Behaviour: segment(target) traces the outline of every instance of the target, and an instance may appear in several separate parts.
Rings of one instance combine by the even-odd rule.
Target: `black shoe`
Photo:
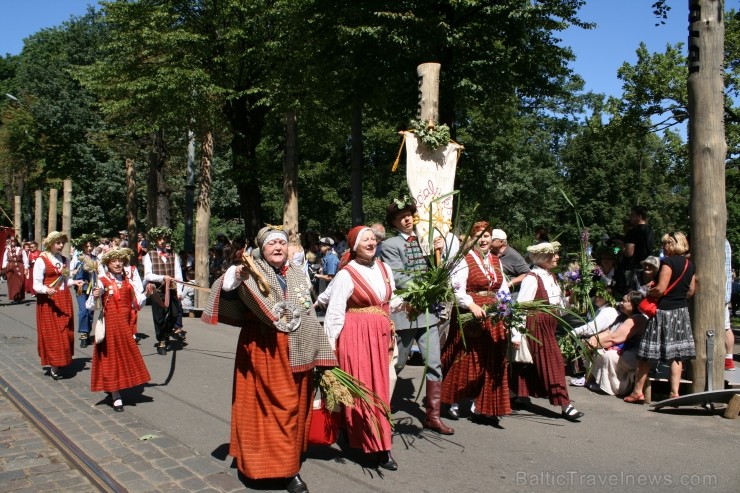
[[[398,465],[392,456],[390,451],[384,451],[382,452],[378,452],[379,467],[391,471],[395,471],[398,469]]]
[[[459,420],[460,417],[459,412],[459,408],[451,407],[453,406],[448,406],[447,411],[447,417],[452,420]]]
[[[167,353],[167,344],[163,342],[161,342],[157,344],[157,353],[160,355],[166,355]]]
[[[137,332],[133,337],[135,341],[137,344],[141,341],[142,337]]]
[[[480,414],[474,414],[468,419],[472,422],[477,424],[498,427],[500,423],[500,418],[496,416],[488,416]]]
[[[113,408],[115,412],[123,412],[124,410],[124,409],[123,405],[115,406],[114,404]]]
[[[309,493],[309,490],[305,482],[301,479],[300,475],[296,475],[289,481],[286,487],[286,490],[291,493]]]
[[[186,337],[186,335],[185,331],[179,330],[180,331],[173,332],[172,335],[173,338],[179,341],[185,341]]]
[[[89,343],[89,338],[88,334],[81,334],[80,337],[80,348],[82,348],[83,349],[88,347]]]
[[[56,372],[56,373],[51,370],[49,370],[49,374],[53,380],[57,381],[60,380],[64,379],[64,377],[62,373],[60,372]]]
[[[579,411],[569,404],[567,408],[561,412],[563,418],[572,422],[579,422],[580,418],[584,416],[584,413]]]

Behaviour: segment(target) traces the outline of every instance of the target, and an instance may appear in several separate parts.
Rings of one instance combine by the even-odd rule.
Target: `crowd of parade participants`
[[[569,386],[583,387],[633,403],[644,403],[643,386],[651,368],[660,360],[670,365],[670,395],[678,396],[683,362],[696,356],[687,304],[696,286],[687,237],[679,231],[660,236],[660,257],[643,207],[633,208],[625,235],[596,246],[593,251],[594,272],[593,311],[565,330],[554,315],[543,310],[525,317],[525,330],[518,330],[486,311],[503,297],[512,297],[520,303],[537,300],[566,310],[572,299],[558,277],[560,243],[549,240],[543,227],[523,256],[508,244],[507,233],[482,220],[474,224],[468,237],[437,237],[430,248],[444,264],[461,252],[465,253],[450,275],[455,301],[436,313],[420,313],[397,294],[418,274],[430,268],[434,254],[425,255],[414,231],[416,205],[396,200],[388,206],[384,224],[354,227],[345,235],[323,236],[310,232],[297,242],[279,227],[265,226],[252,243],[220,235],[209,252],[212,278],[201,319],[207,323],[225,323],[241,327],[235,355],[230,451],[240,471],[249,479],[284,478],[288,492],[309,491],[300,475],[301,457],[311,441],[317,373],[336,366],[358,380],[390,407],[397,377],[417,348],[425,368],[424,428],[449,436],[456,431],[443,421],[465,417],[478,424],[496,427],[515,408],[531,407],[531,397],[548,399],[566,421],[579,422],[585,415],[571,404]],[[158,355],[188,344],[182,322],[183,312],[193,308],[193,252],[174,253],[169,228],[156,227],[129,244],[125,230],[115,239],[85,235],[75,239],[69,259],[61,253],[69,239],[64,233],[50,232],[42,243],[9,241],[2,264],[11,303],[35,296],[39,357],[52,380],[64,379],[78,340],[81,348],[92,347],[91,391],[110,393],[113,410],[124,411],[121,390],[144,384],[151,378],[138,348],[137,311],[150,304]],[[347,448],[356,450],[366,465],[394,471],[400,467],[392,455],[392,429],[380,409],[347,405],[331,415]],[[587,373],[566,380],[566,362],[556,339],[566,330],[589,352]],[[527,344],[532,362],[514,362],[509,353]],[[649,317],[638,308],[645,297],[658,301],[656,314]],[[732,330],[728,330],[727,369],[732,369]],[[732,273],[728,266],[726,304],[730,306]],[[72,303],[77,303],[77,337]],[[395,232],[386,239],[386,227]]]

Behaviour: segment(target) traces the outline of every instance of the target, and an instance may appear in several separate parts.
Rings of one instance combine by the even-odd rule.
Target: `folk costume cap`
[[[278,238],[282,239],[287,242],[288,241],[288,237],[286,232],[282,230],[282,226],[267,225],[258,231],[256,237],[256,241],[258,246],[261,252],[264,245],[269,242],[273,240]]]
[[[68,240],[68,237],[66,233],[57,231],[53,231],[48,234],[43,243],[46,250],[50,249],[52,245],[58,241],[62,241],[67,244]]]
[[[89,242],[94,246],[98,243],[98,237],[94,234],[85,233],[75,238],[71,242],[72,246],[77,250],[81,250],[84,246],[86,244]]]
[[[329,237],[323,237],[319,239],[319,243],[325,245],[330,246],[334,246],[335,243],[333,239]]]
[[[526,247],[528,252],[534,254],[554,254],[558,252],[561,246],[559,242],[556,241],[552,242],[545,242],[530,246]]]
[[[124,265],[128,265],[130,261],[131,256],[133,253],[130,249],[126,248],[116,248],[110,250],[101,256],[101,261],[105,266],[113,260],[123,260]]]
[[[363,234],[367,231],[372,231],[372,229],[366,226],[357,226],[351,229],[347,236],[347,242],[352,251],[356,251],[362,238]]]
[[[417,212],[417,207],[413,198],[409,198],[407,195],[400,199],[395,199],[388,205],[385,220],[386,224],[390,227],[393,227],[393,222],[395,219],[397,214],[402,211],[407,210],[414,216]]]

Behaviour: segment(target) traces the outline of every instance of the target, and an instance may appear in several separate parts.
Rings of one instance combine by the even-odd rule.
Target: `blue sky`
[[[586,79],[586,89],[610,95],[621,94],[621,83],[617,78],[617,70],[625,61],[633,64],[636,60],[635,52],[640,42],[644,41],[651,52],[664,51],[666,44],[684,43],[684,54],[688,31],[688,2],[684,0],[669,0],[672,9],[665,25],[656,26],[651,6],[654,0],[588,0],[579,16],[585,21],[598,23],[598,27],[589,31],[574,28],[559,34],[564,44],[572,46],[578,60],[571,67]],[[72,15],[83,15],[88,4],[97,4],[96,0],[0,0],[0,54],[17,54],[21,51],[24,38],[44,28],[58,26]],[[725,0],[726,9],[733,8],[740,11],[740,0]]]

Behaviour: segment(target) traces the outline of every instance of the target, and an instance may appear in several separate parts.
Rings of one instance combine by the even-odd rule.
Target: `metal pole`
[[[706,334],[707,357],[706,358],[707,386],[706,391],[713,391],[713,370],[714,348],[714,330],[708,330]]]

